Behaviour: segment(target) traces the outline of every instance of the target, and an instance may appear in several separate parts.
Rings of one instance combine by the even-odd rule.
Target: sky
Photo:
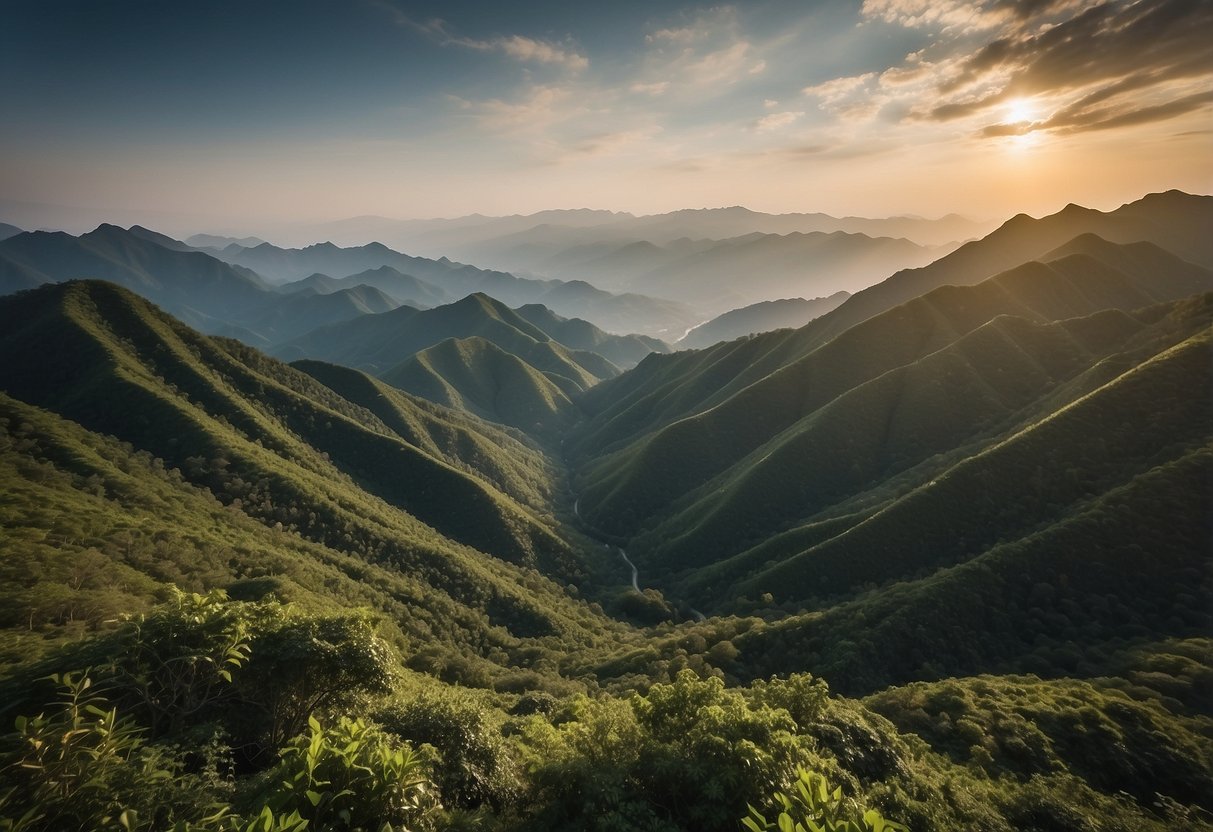
[[[193,0],[141,2],[134,0],[0,0],[0,76],[6,79],[0,114],[0,220],[27,227],[88,227],[102,220],[143,222],[167,229],[249,233],[277,223],[314,222],[363,215],[415,218],[589,207],[642,213],[735,205],[771,212],[811,211],[866,216],[963,214],[983,220],[1052,212],[1071,202],[1107,210],[1156,190],[1213,191],[1213,6],[1209,0],[798,0],[706,5],[666,2],[412,2],[408,0]]]

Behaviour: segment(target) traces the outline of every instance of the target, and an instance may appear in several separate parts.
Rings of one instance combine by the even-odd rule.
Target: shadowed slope
[[[5,360],[0,382],[12,395],[54,410],[92,430],[115,434],[188,472],[201,463],[199,481],[247,506],[256,505],[275,516],[287,505],[302,530],[331,545],[366,547],[389,504],[405,511],[390,513],[390,521],[413,546],[396,554],[435,574],[446,574],[452,563],[443,535],[508,560],[569,565],[569,549],[544,522],[482,480],[459,471],[401,439],[377,419],[301,373],[231,341],[210,339],[192,332],[138,298],[110,284],[76,281],[7,298],[0,302]]]
[[[771,352],[783,349],[801,333],[757,338],[687,355],[672,372],[655,374],[631,392],[612,389],[637,380],[634,373],[592,391],[583,399],[589,408],[600,399],[613,402],[566,444],[573,455],[586,455],[582,509],[590,519],[616,534],[628,534],[670,501],[701,484],[840,395],[891,370],[920,360],[997,316],[1007,314],[1038,322],[1087,315],[1102,309],[1133,309],[1213,287],[1213,274],[1153,248],[1133,250],[1148,264],[1130,276],[1084,254],[1068,255],[1047,264],[1029,263],[972,287],[943,287],[858,325],[831,342],[746,384],[747,380],[771,360]],[[1121,248],[1108,243],[1108,254]]]

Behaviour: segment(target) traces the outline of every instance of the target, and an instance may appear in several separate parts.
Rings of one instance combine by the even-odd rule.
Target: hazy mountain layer
[[[167,248],[147,231],[134,232],[104,224],[92,232],[76,237],[60,232],[35,232],[20,234],[0,242],[0,262],[5,268],[5,275],[22,274],[26,285],[11,288],[25,288],[42,283],[79,279],[101,279],[114,282],[143,296],[185,318],[214,318],[223,320],[234,310],[246,310],[265,302],[268,287],[257,275],[246,269],[227,264],[200,252]]]
[[[839,292],[827,297],[810,299],[796,298],[765,301],[730,311],[694,328],[674,345],[679,349],[696,349],[758,333],[787,328],[798,328],[837,307],[849,297],[848,292]]]
[[[1213,196],[1197,196],[1175,191],[1150,195],[1106,213],[1072,204],[1057,213],[1037,220],[1020,213],[995,231],[922,268],[904,270],[854,296],[834,312],[816,321],[807,335],[818,345],[865,319],[945,284],[969,285],[1024,262],[1042,257],[1080,235],[1093,234],[1113,243],[1152,242],[1176,257],[1213,269],[1213,241],[1206,231],[1213,222]]]
[[[753,302],[795,296],[813,296],[862,289],[905,267],[924,265],[950,250],[920,246],[904,239],[874,238],[862,234],[830,233],[753,234],[721,240],[683,238],[656,245],[646,240],[619,242],[576,242],[588,232],[541,227],[485,244],[461,255],[474,262],[490,263],[512,271],[564,279],[583,279],[610,291],[631,291],[677,300],[712,314]]]
[[[496,242],[504,238],[544,227],[555,235],[565,234],[565,245],[646,241],[661,244],[682,238],[719,240],[753,233],[776,234],[835,232],[908,239],[922,245],[941,245],[980,237],[994,228],[993,223],[973,221],[953,214],[935,220],[916,217],[873,218],[835,217],[820,213],[765,214],[740,207],[710,209],[686,209],[663,214],[638,216],[627,213],[585,209],[544,211],[533,214],[496,217],[474,215],[451,219],[397,220],[384,217],[357,217],[307,228],[304,232],[309,239],[327,238],[353,245],[379,240],[434,257],[460,252],[473,245]]]
[[[341,278],[334,278],[317,272],[304,279],[284,284],[278,287],[279,292],[290,293],[310,290],[326,294],[361,285],[371,286],[396,299],[399,303],[421,308],[428,308],[455,301],[456,297],[439,288],[389,266],[381,266]]]
[[[450,261],[445,257],[435,260],[403,254],[376,242],[346,249],[324,242],[299,249],[282,249],[267,243],[250,249],[232,245],[212,253],[225,261],[246,266],[276,284],[288,284],[318,274],[340,279],[386,266],[431,286],[445,297],[458,298],[473,293],[485,293],[510,306],[540,303],[563,315],[588,319],[611,331],[638,331],[659,337],[681,332],[699,321],[697,314],[678,303],[635,295],[613,295],[583,282],[525,279],[503,272],[482,269]],[[391,295],[392,289],[380,286]],[[359,282],[368,282],[364,275]]]

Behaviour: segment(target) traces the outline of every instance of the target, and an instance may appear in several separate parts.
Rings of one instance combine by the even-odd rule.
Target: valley
[[[438,805],[414,807],[425,823],[508,829],[589,828],[597,817],[632,828],[728,829],[801,767],[822,773],[914,830],[1061,828],[1066,818],[1163,830],[1212,812],[1209,631],[1213,363],[1213,198],[1170,191],[1103,212],[1072,208],[1037,220],[1019,217],[929,263],[847,292],[790,306],[792,325],[763,307],[704,327],[698,349],[608,328],[610,310],[570,319],[543,301],[560,286],[369,246],[285,249],[205,238],[201,249],[142,228],[103,227],[82,235],[17,232],[0,242],[0,440],[5,544],[0,686],[6,720],[51,707],[51,673],[86,672],[117,710],[157,749],[218,730],[227,780],[185,758],[114,756],[103,773],[116,784],[141,759],[236,807],[310,715],[362,714],[385,733],[374,742],[425,744]],[[214,638],[232,639],[226,674],[176,695],[203,696],[191,712],[138,686],[171,682],[153,662],[208,661]],[[165,815],[218,829],[173,793],[129,792],[156,829]],[[289,675],[291,665],[333,675],[322,689]],[[22,800],[20,791],[0,792],[0,819]],[[278,702],[273,718],[248,719],[262,701]],[[266,801],[271,822],[291,824]]]

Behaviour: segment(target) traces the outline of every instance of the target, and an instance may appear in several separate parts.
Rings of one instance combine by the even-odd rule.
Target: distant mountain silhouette
[[[399,220],[376,216],[358,217],[309,227],[302,232],[313,238],[323,237],[355,244],[376,240],[432,256],[447,254],[466,257],[472,246],[482,246],[481,252],[499,246],[492,241],[544,227],[552,231],[551,241],[561,240],[564,246],[610,242],[648,241],[660,244],[681,238],[717,240],[754,233],[781,234],[840,231],[879,237],[907,238],[921,245],[940,245],[977,238],[994,229],[993,223],[975,221],[953,214],[935,220],[918,217],[867,218],[830,216],[822,213],[767,214],[735,206],[728,208],[678,210],[664,214],[638,216],[627,213],[584,209],[542,211],[534,214],[493,217],[473,215],[451,219]]]
[[[184,241],[192,247],[206,249],[210,248],[221,249],[233,244],[243,247],[254,247],[266,241],[256,237],[248,237],[238,238],[227,236],[204,234],[194,234]]]
[[[590,230],[538,227],[460,252],[461,256],[479,263],[490,263],[517,273],[537,274],[552,278],[587,280],[609,291],[632,291],[673,299],[713,314],[745,304],[784,297],[825,295],[840,290],[854,291],[870,285],[902,268],[927,264],[952,248],[925,247],[906,240],[840,232],[793,232],[786,234],[752,233],[720,240],[684,237],[660,243],[643,240],[592,240]]]
[[[285,294],[302,290],[311,289],[324,294],[359,285],[373,286],[402,303],[419,308],[427,308],[451,302],[456,298],[434,285],[386,265],[353,274],[346,277],[336,278],[320,273],[311,274],[308,278],[280,285],[277,289]]]
[[[0,273],[11,290],[10,275],[23,274],[26,283],[57,282],[84,278],[108,280],[130,289],[184,318],[199,323],[208,318],[226,320],[233,311],[253,308],[266,300],[268,286],[252,271],[225,263],[198,251],[168,247],[175,241],[138,227],[130,231],[105,223],[92,232],[75,237],[62,232],[33,232],[16,235],[0,242]]]
[[[562,315],[587,319],[611,331],[636,332],[659,336],[680,333],[698,321],[698,315],[678,303],[635,295],[616,296],[585,283],[525,279],[506,272],[482,269],[443,258],[435,260],[403,254],[378,243],[346,248],[327,243],[320,243],[300,249],[283,249],[266,243],[252,248],[229,246],[215,254],[222,259],[254,270],[276,284],[287,284],[306,279],[317,273],[339,279],[387,266],[431,286],[448,297],[456,298],[479,292],[490,295],[509,306],[542,303]],[[369,282],[368,277],[362,275],[359,282]],[[380,286],[391,295],[391,289]]]

